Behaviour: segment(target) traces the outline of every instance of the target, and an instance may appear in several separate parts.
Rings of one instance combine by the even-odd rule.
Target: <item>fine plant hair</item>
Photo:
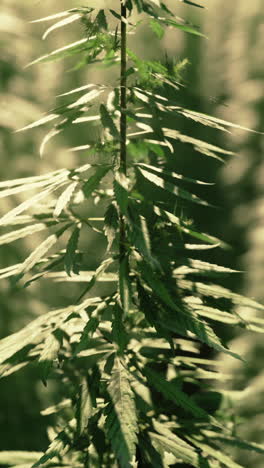
[[[88,83],[64,93],[56,107],[42,118],[21,129],[23,131],[47,124],[51,126],[40,147],[42,155],[50,139],[81,123],[97,131],[95,140],[92,132],[71,151],[81,152],[85,164],[72,168],[63,168],[44,175],[0,182],[0,199],[34,189],[36,193],[2,216],[0,224],[5,231],[0,235],[0,246],[45,230],[48,235],[23,262],[0,269],[0,279],[9,278],[13,287],[29,287],[34,282],[46,278],[55,283],[60,282],[79,291],[73,304],[40,315],[21,330],[0,341],[0,376],[5,377],[28,365],[37,365],[44,386],[51,380],[62,383],[64,393],[61,402],[42,411],[43,415],[58,415],[47,447],[43,447],[44,453],[18,451],[0,452],[0,464],[26,468],[42,466],[76,468],[99,467],[153,467],[240,468],[229,454],[231,446],[264,454],[264,446],[242,440],[237,435],[236,421],[222,404],[225,392],[215,388],[214,382],[228,378],[218,370],[216,352],[226,353],[233,359],[244,359],[228,348],[217,332],[217,324],[240,327],[263,334],[264,320],[252,317],[252,311],[264,311],[264,306],[222,286],[222,278],[240,272],[207,261],[211,249],[226,249],[226,244],[212,235],[202,232],[188,216],[188,204],[196,204],[213,215],[214,207],[201,197],[199,190],[212,183],[175,172],[176,158],[184,157],[184,145],[191,145],[200,157],[212,158],[221,162],[232,153],[211,143],[184,134],[175,128],[179,119],[188,119],[223,132],[241,126],[180,106],[177,97],[182,88],[181,74],[185,64],[165,57],[164,61],[142,59],[133,49],[133,38],[140,24],[149,29],[161,40],[166,29],[179,29],[184,33],[202,36],[198,28],[174,15],[162,0],[116,0],[113,8],[77,7],[36,21],[52,23],[43,37],[77,21],[82,37],[33,61],[30,65],[72,57],[78,68],[94,65],[113,68],[119,75],[115,85]],[[95,271],[87,270],[85,243],[88,230],[106,238],[106,249]],[[249,315],[238,314],[239,305],[245,306]],[[197,3],[185,0],[191,8],[204,8]],[[94,204],[97,210],[97,218],[89,213]]]

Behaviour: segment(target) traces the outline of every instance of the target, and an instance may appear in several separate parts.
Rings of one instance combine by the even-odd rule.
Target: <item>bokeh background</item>
[[[46,25],[29,21],[77,6],[75,1],[62,0],[54,6],[54,2],[29,0],[1,0],[0,23],[0,122],[1,180],[36,175],[64,167],[73,167],[85,157],[71,152],[69,148],[84,143],[88,129],[81,125],[60,135],[49,142],[43,159],[39,158],[39,146],[48,129],[42,127],[21,133],[13,132],[40,117],[55,106],[54,96],[90,82],[111,82],[113,77],[111,69],[97,69],[93,67],[73,71],[74,62],[68,59],[64,62],[47,63],[25,68],[27,64],[39,56],[82,37],[81,25],[74,24],[50,34],[45,41],[40,40]],[[199,9],[171,0],[167,3],[179,16],[199,25],[206,39],[176,31],[168,31],[160,43],[145,26],[140,28],[137,37],[133,37],[133,47],[144,57],[165,60],[164,48],[170,57],[181,60],[187,57],[189,62],[183,74],[183,83],[187,86],[174,97],[176,101],[188,108],[211,114],[259,131],[264,131],[264,13],[262,0],[231,0],[199,0],[207,9]],[[192,177],[197,176],[217,182],[208,195],[213,203],[222,207],[214,213],[196,209],[189,213],[204,230],[221,237],[233,246],[233,250],[216,253],[215,260],[244,271],[242,275],[228,279],[227,285],[264,303],[264,138],[261,134],[235,130],[230,133],[221,133],[187,120],[179,121],[180,130],[232,150],[237,153],[222,166],[209,158],[194,154],[191,148],[180,146],[176,158],[177,169]],[[52,417],[41,416],[39,411],[59,400],[60,388],[51,382],[46,389],[40,381],[37,368],[33,366],[0,380],[0,450],[43,450],[47,443],[46,429],[52,422]],[[253,441],[264,443],[264,378],[263,361],[264,351],[263,336],[240,330],[224,332],[233,351],[242,352],[248,362],[247,366],[221,356],[221,365],[233,375],[232,383],[224,383],[238,426],[239,434]],[[69,305],[77,290],[43,280],[27,289],[11,289],[8,279],[0,283],[0,335],[3,337],[19,329],[34,317],[55,307]],[[1,268],[21,261],[42,238],[40,234],[0,248]],[[105,245],[102,239],[89,234],[85,241],[88,249],[91,244],[89,264],[90,270],[95,267]],[[263,468],[263,457],[254,454],[235,451],[235,458],[245,467]],[[0,214],[5,213],[21,201],[21,196],[13,196],[1,203]]]

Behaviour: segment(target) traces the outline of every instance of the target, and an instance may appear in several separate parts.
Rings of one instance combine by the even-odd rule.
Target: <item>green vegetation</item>
[[[58,134],[64,135],[79,123],[92,127],[92,131],[72,151],[80,152],[80,164],[75,167],[59,169],[47,174],[0,182],[0,198],[31,191],[35,192],[2,216],[0,223],[4,230],[0,238],[1,246],[45,230],[48,236],[20,263],[1,269],[0,278],[9,278],[13,288],[28,287],[43,279],[75,288],[76,298],[70,305],[41,314],[25,327],[0,341],[1,374],[5,377],[28,365],[36,365],[42,382],[59,381],[61,388],[61,401],[42,412],[46,415],[57,414],[50,435],[50,444],[44,453],[30,452],[0,452],[0,464],[26,468],[41,466],[88,467],[160,467],[235,468],[240,466],[228,455],[230,445],[264,454],[264,447],[238,438],[236,422],[226,407],[227,391],[214,388],[214,382],[230,378],[219,371],[214,351],[222,352],[236,359],[244,359],[230,350],[216,330],[216,323],[236,326],[262,333],[264,329],[264,320],[239,315],[235,306],[242,305],[251,310],[264,311],[264,306],[224,287],[222,278],[240,272],[209,261],[213,249],[229,249],[226,244],[214,236],[201,231],[198,220],[189,219],[189,208],[192,204],[214,216],[215,206],[203,198],[203,189],[213,183],[197,179],[191,171],[185,176],[177,171],[177,159],[184,158],[185,145],[190,145],[197,151],[197,158],[204,157],[223,162],[232,152],[183,132],[176,127],[179,121],[187,119],[220,131],[240,126],[178,105],[177,95],[182,87],[181,76],[186,62],[145,60],[133,50],[133,36],[142,24],[161,39],[168,27],[196,36],[202,33],[192,25],[174,16],[166,4],[157,0],[129,0],[120,3],[115,10],[90,7],[78,7],[38,20],[53,22],[44,35],[77,21],[84,36],[33,61],[31,65],[72,57],[75,70],[94,65],[104,70],[104,76],[113,68],[114,84],[86,83],[61,95],[53,110],[19,131],[29,130],[47,124],[51,126],[40,147],[42,157],[48,142]],[[87,248],[86,237],[91,230],[99,237],[105,236],[105,250],[97,267],[92,271],[87,268],[91,244]],[[185,1],[195,7],[200,5]]]

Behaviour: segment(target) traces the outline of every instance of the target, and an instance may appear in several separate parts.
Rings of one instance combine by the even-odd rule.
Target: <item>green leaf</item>
[[[115,174],[114,187],[114,191],[117,203],[120,209],[122,214],[126,215],[127,213],[128,201],[129,191],[128,189],[129,185],[129,181],[126,176],[122,172],[118,171]]]
[[[181,180],[185,182],[188,182],[200,185],[214,185],[214,183],[210,183],[202,181],[195,179],[189,178],[177,173],[167,171],[162,168],[156,167],[148,164],[142,163],[137,163],[137,166],[142,167],[146,170],[155,174],[156,173],[160,174],[160,177],[164,178],[164,180],[170,180],[172,179]]]
[[[69,226],[69,224],[59,230],[54,234],[51,235],[46,239],[36,248],[33,251],[21,265],[17,274],[14,278],[15,283],[21,278],[38,263],[41,258],[47,253],[58,240],[59,238]]]
[[[203,450],[204,453],[208,456],[212,457],[228,468],[243,468],[243,466],[239,464],[238,464],[234,461],[227,455],[221,450],[217,449],[213,445],[209,445],[202,441],[198,440],[198,438],[194,437],[187,437],[191,442],[199,448]]]
[[[110,134],[114,137],[112,138],[118,139],[119,137],[119,133],[115,124],[114,121],[105,105],[101,104],[100,107],[100,116],[103,127],[109,130]]]
[[[132,464],[135,460],[136,451],[137,433],[138,431],[136,409],[134,401],[134,396],[129,382],[128,373],[121,360],[117,357],[116,357],[112,375],[107,389],[110,397],[110,401],[106,409],[106,420],[105,427],[107,435],[121,468],[132,468]]]
[[[175,383],[165,380],[161,375],[149,368],[145,367],[143,371],[147,378],[150,384],[152,385],[160,392],[164,395],[165,399],[174,401],[177,405],[181,407],[196,418],[200,418],[208,420],[209,416],[204,410],[197,405],[193,399],[179,389]]]
[[[187,24],[182,24],[175,21],[171,19],[165,18],[160,18],[161,17],[158,18],[161,23],[181,30],[188,33],[203,37],[207,37],[199,31],[199,30],[192,26]]]
[[[163,28],[159,22],[157,20],[151,19],[150,21],[150,25],[152,30],[156,36],[160,39],[164,38],[163,37],[165,32]]]
[[[84,184],[82,188],[84,194],[86,198],[89,198],[93,191],[98,188],[99,185],[104,176],[109,172],[110,168],[111,167],[103,166],[99,166],[96,170],[95,174],[90,177]]]
[[[116,202],[113,202],[109,204],[105,213],[104,222],[104,232],[107,238],[108,244],[107,249],[107,253],[111,248],[114,240],[115,240],[117,232],[118,232],[119,224],[119,219],[118,212],[116,204]]]
[[[92,401],[91,398],[88,383],[86,378],[83,378],[80,387],[77,402],[76,412],[77,426],[77,434],[79,438],[85,431],[87,427],[88,423],[93,411]]]
[[[112,333],[114,342],[117,344],[120,354],[123,355],[125,349],[126,349],[129,339],[129,337],[126,331],[124,323],[124,315],[122,310],[117,303],[114,308],[114,319],[112,323]]]
[[[207,202],[195,195],[190,193],[187,191],[178,187],[171,183],[166,181],[162,174],[159,176],[155,174],[149,172],[145,170],[140,167],[138,167],[138,169],[144,178],[148,180],[152,185],[156,186],[160,189],[162,189],[168,191],[176,196],[195,203],[206,206],[212,206]]]
[[[66,454],[70,447],[70,440],[65,430],[64,430],[59,433],[51,443],[48,448],[47,450],[41,458],[36,462],[32,465],[32,468],[36,468],[41,465],[54,458],[59,456],[60,457]]]
[[[71,236],[68,242],[64,259],[64,264],[65,270],[68,276],[72,276],[72,273],[76,273],[76,252],[78,245],[79,238],[80,232],[80,228],[78,225],[73,231]]]

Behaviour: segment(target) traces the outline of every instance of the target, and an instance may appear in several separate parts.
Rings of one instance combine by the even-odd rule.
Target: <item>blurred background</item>
[[[76,2],[61,0],[56,6],[49,0],[43,2],[32,0],[2,0],[0,16],[0,118],[1,180],[37,175],[64,167],[73,167],[84,160],[84,156],[67,150],[71,147],[85,143],[86,125],[79,125],[48,142],[43,159],[39,158],[39,146],[48,129],[43,127],[20,133],[13,132],[40,117],[55,106],[55,96],[91,82],[107,82],[112,79],[111,69],[98,70],[94,67],[73,70],[74,63],[69,58],[63,62],[47,63],[25,68],[33,59],[84,36],[77,23],[51,33],[44,42],[41,37],[48,24],[33,24],[29,21],[77,6]],[[170,0],[168,4],[176,14],[199,26],[208,39],[190,35],[177,31],[167,31],[160,44],[148,28],[140,26],[137,38],[133,38],[133,46],[142,57],[165,60],[165,53],[179,61],[188,58],[188,64],[183,73],[184,88],[175,97],[175,101],[188,108],[213,115],[259,131],[264,131],[264,88],[263,83],[264,13],[262,0],[235,0],[228,2],[221,0],[199,0],[207,9],[197,8]],[[212,214],[196,208],[188,214],[206,231],[221,238],[232,245],[232,251],[216,253],[214,260],[244,271],[243,275],[228,279],[227,286],[264,303],[264,136],[257,133],[250,133],[237,129],[230,134],[218,132],[186,119],[179,122],[178,128],[184,132],[231,150],[237,153],[223,165],[193,152],[189,145],[179,147],[175,162],[177,169],[190,176],[216,182],[216,186],[210,189],[210,202],[222,208]],[[0,386],[0,450],[43,450],[47,443],[46,428],[53,420],[40,415],[40,411],[50,404],[59,400],[59,389],[50,382],[46,389],[39,379],[37,369],[33,366],[2,379]],[[264,376],[263,363],[264,347],[262,335],[240,330],[224,332],[233,351],[241,352],[248,362],[247,366],[221,356],[221,363],[234,377],[231,384],[224,384],[230,391],[234,414],[238,421],[239,435],[255,442],[264,443]],[[8,279],[0,282],[0,333],[2,338],[21,328],[35,316],[56,307],[68,306],[77,291],[52,283],[45,279],[26,289],[11,289]],[[1,268],[20,262],[43,237],[36,235],[0,248]],[[89,269],[94,269],[105,246],[104,242],[100,237],[89,234],[85,241],[87,246],[97,244],[91,251]],[[236,460],[246,467],[263,468],[263,460],[256,454],[235,452]],[[22,201],[21,195],[4,199],[0,207],[1,215]]]

